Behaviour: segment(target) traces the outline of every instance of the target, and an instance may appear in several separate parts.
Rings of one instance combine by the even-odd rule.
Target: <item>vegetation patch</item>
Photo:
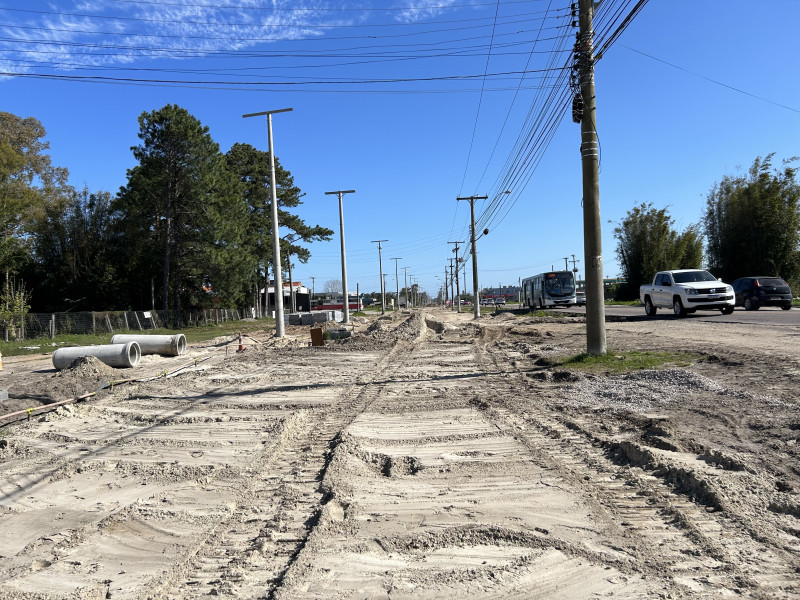
[[[611,350],[604,355],[591,355],[584,353],[556,360],[558,366],[567,367],[594,373],[610,373],[614,374],[647,369],[670,368],[678,368],[687,367],[701,358],[699,355],[683,352],[630,351],[622,352]]]
[[[162,328],[143,330],[119,330],[114,333],[135,334],[144,334],[173,335],[177,333],[183,333],[188,343],[209,340],[225,335],[250,334],[274,330],[275,322],[273,318],[261,318],[226,322],[201,326],[181,328],[177,330]],[[109,344],[113,334],[104,333],[102,334],[71,334],[57,335],[54,339],[42,338],[4,342],[0,340],[0,350],[3,356],[17,356],[49,353],[61,347],[98,345]]]

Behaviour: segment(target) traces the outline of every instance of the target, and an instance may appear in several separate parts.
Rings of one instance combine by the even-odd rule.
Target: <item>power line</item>
[[[794,112],[800,112],[800,109],[788,106],[768,99],[706,76],[669,62],[623,44],[622,47],[656,61],[710,82],[733,91],[756,99]]]

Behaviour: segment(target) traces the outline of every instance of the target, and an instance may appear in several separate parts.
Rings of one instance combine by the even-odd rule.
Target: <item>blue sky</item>
[[[206,125],[224,152],[238,141],[267,150],[266,118],[243,119],[242,114],[291,107],[294,111],[274,116],[275,153],[306,195],[298,212],[307,223],[327,226],[337,231],[330,243],[313,243],[309,264],[295,264],[293,278],[321,289],[326,281],[341,279],[337,199],[325,191],[356,189],[343,200],[349,289],[379,289],[377,239],[383,240],[383,265],[389,291],[395,288],[393,256],[398,258],[402,287],[403,267],[433,296],[440,286],[454,241],[469,241],[469,203],[456,201],[457,196],[488,195],[491,200],[475,202],[480,226],[491,230],[477,242],[481,286],[507,285],[575,258],[582,278],[584,261],[581,199],[580,132],[568,114],[548,126],[531,120],[553,90],[564,89],[559,80],[574,39],[568,0],[340,0],[168,0],[164,2],[141,0],[0,0],[0,95],[0,110],[39,119],[46,129],[53,163],[68,168],[73,186],[116,192],[134,163],[130,148],[138,143],[137,116],[172,102],[185,108]],[[775,152],[775,162],[800,154],[800,87],[794,29],[800,20],[800,3],[795,0],[650,0],[596,65],[597,119],[601,150],[600,195],[605,276],[619,275],[612,228],[642,201],[668,209],[680,230],[700,220],[708,190],[725,175],[745,171],[756,157]],[[618,23],[636,2],[605,0],[597,11],[600,24]]]

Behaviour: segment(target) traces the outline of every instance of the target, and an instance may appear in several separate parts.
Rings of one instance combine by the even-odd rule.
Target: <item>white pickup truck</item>
[[[640,299],[648,316],[654,316],[659,308],[671,308],[677,317],[682,317],[697,310],[720,310],[724,314],[733,313],[735,302],[733,288],[718,280],[709,271],[694,269],[663,271],[656,273],[652,284],[640,286]]]

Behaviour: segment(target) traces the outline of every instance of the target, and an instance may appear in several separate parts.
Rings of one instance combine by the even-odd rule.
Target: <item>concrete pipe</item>
[[[59,370],[66,368],[76,359],[88,356],[94,356],[109,367],[126,368],[136,367],[141,359],[141,350],[138,343],[132,342],[116,344],[60,348],[53,352],[52,359],[54,367]]]
[[[154,335],[116,334],[111,339],[111,344],[125,343],[133,341],[138,343],[141,349],[142,355],[157,354],[168,356],[179,356],[185,354],[187,349],[187,344],[184,334],[166,335]]]

